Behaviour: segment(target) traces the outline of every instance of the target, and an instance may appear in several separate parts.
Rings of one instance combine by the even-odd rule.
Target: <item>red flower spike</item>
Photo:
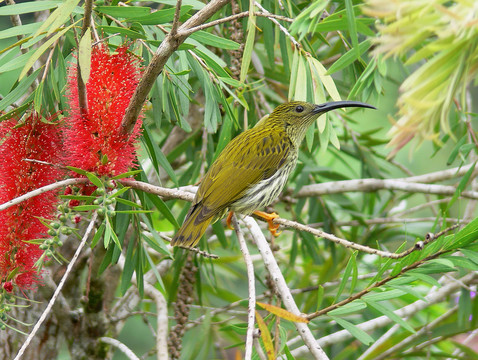
[[[26,161],[23,159],[34,159],[54,163],[59,163],[61,141],[58,126],[41,122],[40,117],[37,113],[31,113],[27,118],[22,126],[15,128],[17,122],[12,119],[0,123],[0,139],[5,139],[0,144],[0,203],[3,203],[42,186],[55,182],[61,177],[60,170],[49,165]],[[0,212],[0,281],[5,281],[12,273],[16,274],[12,280],[21,289],[32,289],[41,279],[33,265],[43,253],[36,244],[31,244],[24,241],[45,237],[47,229],[38,218],[53,218],[57,201],[57,192],[48,192],[31,198]],[[46,119],[50,122],[55,119]]]
[[[13,285],[11,281],[10,281],[3,283],[3,288],[4,288],[6,292],[11,293],[13,290]]]
[[[126,109],[140,79],[140,70],[139,61],[135,56],[128,52],[126,46],[119,47],[112,55],[105,46],[99,46],[94,48],[92,53],[90,77],[86,85],[87,99],[87,113],[82,115],[79,106],[77,80],[77,66],[73,65],[70,69],[68,83],[68,97],[71,110],[66,119],[69,128],[65,131],[65,140],[66,154],[64,162],[69,165],[102,175],[113,176],[123,173],[134,167],[134,161],[136,157],[136,145],[140,132],[142,120],[142,115],[138,118],[132,134],[125,135],[121,134],[121,122]],[[89,193],[88,189],[83,189],[83,193]]]

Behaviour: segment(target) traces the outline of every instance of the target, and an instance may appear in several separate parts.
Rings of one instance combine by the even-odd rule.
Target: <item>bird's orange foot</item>
[[[226,224],[228,228],[228,229],[233,230],[234,230],[234,228],[231,223],[233,214],[233,211],[230,211],[226,219]]]
[[[280,235],[281,231],[278,231],[280,225],[278,224],[273,223],[273,219],[279,218],[279,215],[274,212],[275,213],[269,213],[261,211],[254,211],[254,214],[264,219],[268,222],[268,228],[271,233],[274,237],[276,237]]]

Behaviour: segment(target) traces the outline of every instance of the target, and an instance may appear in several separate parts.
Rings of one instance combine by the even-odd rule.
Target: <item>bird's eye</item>
[[[296,112],[300,113],[303,112],[304,108],[303,106],[299,105],[295,108]]]

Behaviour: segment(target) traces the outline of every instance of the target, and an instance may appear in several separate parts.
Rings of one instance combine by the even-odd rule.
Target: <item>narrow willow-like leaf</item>
[[[139,18],[144,17],[149,15],[151,10],[149,7],[133,6],[124,7],[122,6],[95,6],[94,9],[97,12],[115,17],[124,18],[128,18],[132,20]],[[173,10],[174,15],[174,9],[169,9],[169,11]]]
[[[352,41],[353,49],[355,50],[356,54],[356,58],[359,59],[361,54],[358,45],[358,38],[356,22],[354,9],[353,6],[352,0],[345,0],[345,5],[347,16],[348,28]]]
[[[43,43],[31,56],[20,74],[19,79],[20,81],[26,75],[28,71],[44,52],[56,41],[74,26],[74,24],[72,24],[56,34]]]
[[[257,304],[266,310],[281,318],[291,321],[296,322],[307,323],[310,321],[306,318],[298,315],[296,315],[280,307],[260,302],[256,302]]]
[[[17,15],[47,10],[57,7],[63,1],[59,0],[60,1],[32,1],[23,3],[4,6],[0,9],[0,16],[13,15]]]
[[[92,184],[93,184],[99,188],[103,188],[104,186],[103,182],[94,174],[89,172],[87,172],[86,175]]]
[[[407,322],[392,311],[381,304],[378,303],[373,301],[368,301],[364,299],[368,306],[372,307],[380,313],[386,316],[391,320],[412,333],[416,332]]]
[[[205,31],[198,31],[190,35],[192,36],[190,37],[205,45],[213,46],[219,48],[230,50],[237,50],[240,46],[240,44],[232,40],[220,37]]]
[[[256,319],[260,332],[260,335],[263,342],[267,357],[268,360],[273,360],[275,359],[274,352],[274,347],[269,329],[268,328],[262,317],[258,311],[255,311]]]
[[[340,283],[335,296],[334,303],[336,303],[340,297],[340,296],[345,288],[345,287],[349,281],[349,278],[352,272],[352,271],[357,253],[357,251],[354,251],[351,255],[343,273],[341,282]]]
[[[345,329],[353,336],[361,342],[366,345],[368,345],[374,342],[375,341],[372,337],[355,325],[339,317],[333,316],[329,316],[334,320],[341,326]]]
[[[91,54],[92,50],[91,45],[91,31],[89,27],[85,32],[80,41],[79,45],[79,49],[78,62],[80,67],[81,77],[85,85],[88,82],[90,74],[91,68]]]
[[[27,91],[38,75],[41,70],[41,68],[33,72],[31,75],[19,82],[19,84],[0,101],[0,111],[4,110],[10,105],[21,98]]]
[[[359,312],[359,311],[364,309],[368,306],[362,301],[354,301],[352,302],[347,304],[331,311],[327,315],[333,316],[337,316],[341,315],[342,316],[347,314]]]
[[[55,30],[65,23],[69,18],[71,14],[79,2],[79,0],[66,0],[54,10],[46,20],[42,22],[40,27],[33,36],[34,38],[47,29],[50,28],[46,35],[50,36]]]
[[[33,23],[29,24],[23,24],[25,25],[11,27],[7,29],[0,31],[0,40],[3,39],[12,37],[20,35],[32,34],[35,31],[41,26],[41,23]]]
[[[248,20],[246,42],[245,40],[244,51],[242,57],[240,77],[240,82],[245,82],[246,77],[249,67],[251,61],[253,48],[255,39],[256,23],[256,17],[254,13],[255,5],[253,0],[249,0],[249,15]]]
[[[328,69],[327,74],[333,74],[333,73],[343,69],[358,59],[356,49],[352,49],[347,52],[341,57]],[[372,44],[371,40],[366,40],[358,45],[359,52],[358,53],[360,55],[362,54],[370,48]]]
[[[97,230],[91,242],[91,246],[89,246],[93,249],[97,244],[99,240],[102,236],[105,230],[105,224],[103,221]]]

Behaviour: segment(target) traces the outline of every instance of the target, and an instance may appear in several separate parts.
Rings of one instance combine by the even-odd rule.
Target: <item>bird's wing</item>
[[[202,203],[202,210],[197,220],[198,222],[221,213],[235,201],[243,196],[247,189],[261,181],[270,177],[285,164],[292,145],[287,135],[283,132],[268,132],[254,128],[239,135],[228,144],[206,174],[198,189],[194,204]]]

